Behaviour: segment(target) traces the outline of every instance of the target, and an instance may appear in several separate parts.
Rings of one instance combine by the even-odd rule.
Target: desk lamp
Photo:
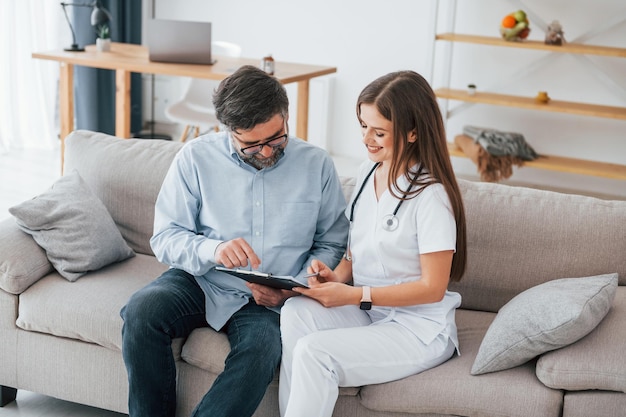
[[[99,0],[89,4],[71,3],[60,2],[61,7],[62,6],[66,19],[71,31],[73,42],[69,48],[65,48],[64,51],[80,52],[86,50],[78,46],[74,29],[69,18],[66,10],[66,6],[87,7],[93,8],[91,15],[91,25],[96,29],[100,26],[108,22],[111,18],[110,13],[104,8]]]

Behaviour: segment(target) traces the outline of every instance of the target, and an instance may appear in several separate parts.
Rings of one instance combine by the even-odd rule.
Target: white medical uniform
[[[360,310],[358,305],[327,308],[307,297],[293,297],[286,302],[281,311],[281,329],[283,348],[279,395],[281,417],[331,417],[338,394],[338,387],[359,386],[386,382],[403,378],[437,366],[451,357],[458,348],[457,330],[454,317],[456,308],[460,306],[461,298],[458,293],[447,291],[442,301],[436,303],[401,307],[383,307],[374,305],[370,311]],[[377,200],[374,187],[374,178],[369,178],[355,206],[351,237],[351,247],[354,286],[379,287],[419,280],[421,276],[420,254],[456,249],[456,226],[449,199],[441,184],[430,185],[416,197],[403,202],[397,214],[399,224],[397,230],[391,231],[383,229],[383,218],[394,212],[399,200],[393,197],[388,190]],[[374,164],[368,161],[361,166],[359,186]],[[402,191],[408,189],[408,182],[403,178],[398,182]],[[351,203],[345,212],[349,218]]]

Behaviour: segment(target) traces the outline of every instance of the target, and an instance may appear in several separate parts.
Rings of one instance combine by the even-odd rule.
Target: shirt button
[[[255,236],[260,236],[260,232],[258,231],[256,231],[255,234]]]
[[[257,207],[261,205],[261,202],[260,201],[256,201],[256,205]]]

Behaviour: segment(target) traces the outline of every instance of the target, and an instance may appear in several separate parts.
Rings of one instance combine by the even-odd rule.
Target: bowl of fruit
[[[529,21],[526,14],[523,10],[519,10],[505,16],[501,21],[500,32],[503,39],[507,41],[521,41],[527,38],[530,32]]]

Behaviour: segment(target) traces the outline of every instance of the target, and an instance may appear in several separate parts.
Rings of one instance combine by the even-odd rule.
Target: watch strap
[[[363,286],[362,289],[362,297],[360,303],[360,309],[365,310],[370,310],[372,306],[371,292],[371,288],[368,286]]]

